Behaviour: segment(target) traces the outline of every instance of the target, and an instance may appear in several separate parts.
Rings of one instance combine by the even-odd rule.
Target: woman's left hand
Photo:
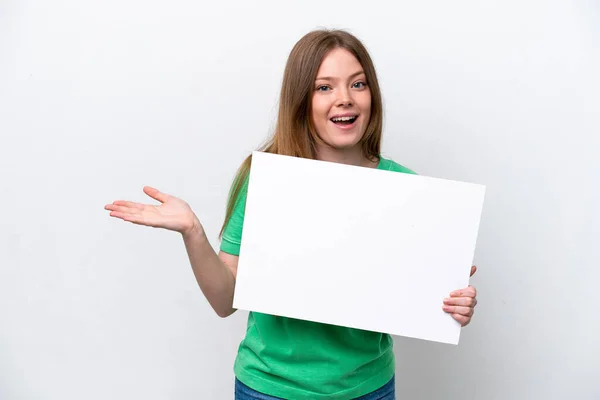
[[[451,293],[449,298],[444,299],[443,310],[448,313],[464,327],[470,323],[477,301],[476,297],[477,293],[475,288],[470,285],[466,288],[454,291]],[[470,276],[473,276],[477,269],[476,266],[472,266]]]

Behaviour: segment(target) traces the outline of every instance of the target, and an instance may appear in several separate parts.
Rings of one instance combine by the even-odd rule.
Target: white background
[[[241,160],[260,144],[273,127],[284,63],[291,48],[303,34],[319,26],[347,28],[363,40],[377,65],[386,107],[383,154],[425,175],[485,184],[487,191],[475,261],[480,268],[472,282],[479,292],[476,316],[456,346],[396,338],[398,399],[591,399],[600,397],[600,311],[598,266],[600,231],[600,120],[600,4],[596,1],[406,1],[398,2],[248,1],[228,2],[178,1],[62,1],[2,0],[0,10],[0,399],[232,399],[233,361],[245,328],[246,312],[222,320],[213,313],[197,287],[180,237],[175,233],[128,224],[108,217],[102,206],[116,199],[148,200],[140,190],[146,183],[187,200],[194,208],[216,246],[230,182]]]

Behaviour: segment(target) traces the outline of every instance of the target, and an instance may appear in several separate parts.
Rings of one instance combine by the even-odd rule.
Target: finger
[[[108,205],[104,207],[106,210],[119,212],[120,213],[130,214],[139,213],[141,209],[122,206],[112,205]]]
[[[469,286],[469,287],[451,292],[449,297],[476,297],[477,292],[475,288],[471,286]]]
[[[118,218],[123,220],[127,220],[132,218],[132,214],[124,212],[116,211],[111,211],[109,215],[112,217]]]
[[[152,226],[145,218],[140,215],[134,214],[125,213],[114,211],[110,213],[110,216],[113,217],[121,219],[127,222],[129,222],[140,225]]]
[[[452,314],[452,317],[461,324],[462,327],[467,326],[470,322],[471,318],[469,317],[457,314]]]
[[[154,188],[149,186],[145,186],[143,189],[144,193],[156,200],[162,203],[166,202],[168,200],[169,196],[170,195],[165,194]]]
[[[472,316],[474,311],[472,307],[455,306],[443,305],[443,310],[448,313],[457,314],[466,316],[470,317]]]
[[[471,268],[470,276],[473,276],[477,270],[477,268],[474,264]]]
[[[477,292],[476,288],[470,285],[469,284],[469,288],[473,291],[473,297],[476,297],[477,296]]]
[[[446,305],[464,306],[469,307],[475,307],[477,303],[477,299],[472,297],[450,297],[452,298],[448,298],[444,299],[443,303]]]
[[[117,200],[112,203],[114,205],[127,207],[140,209],[141,211],[144,207],[144,205],[139,203],[128,201],[121,200]]]

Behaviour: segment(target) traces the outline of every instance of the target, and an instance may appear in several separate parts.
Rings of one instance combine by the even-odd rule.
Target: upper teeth
[[[348,121],[355,118],[355,116],[348,116],[346,117],[336,117],[331,120],[335,121]]]

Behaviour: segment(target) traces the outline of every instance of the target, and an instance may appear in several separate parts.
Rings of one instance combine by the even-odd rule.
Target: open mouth
[[[352,125],[356,120],[358,118],[358,114],[353,116],[335,117],[330,119],[334,124],[342,126]]]

